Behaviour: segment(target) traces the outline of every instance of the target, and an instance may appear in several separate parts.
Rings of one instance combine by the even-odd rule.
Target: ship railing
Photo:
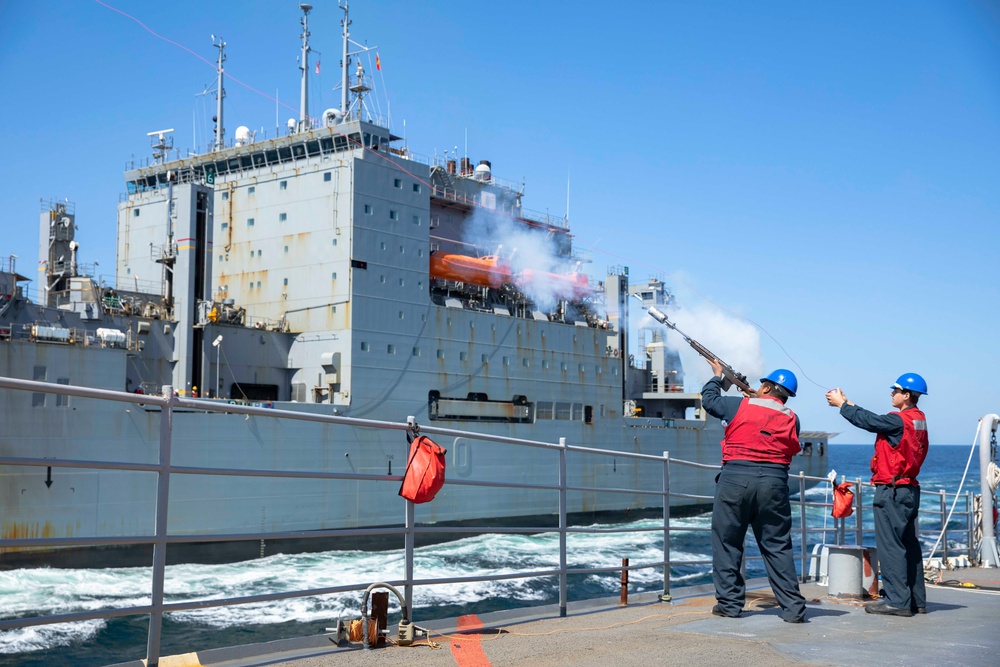
[[[224,401],[175,397],[171,387],[164,387],[161,395],[138,394],[0,377],[0,389],[32,393],[32,403],[53,393],[58,397],[119,401],[151,413],[159,410],[159,437],[156,449],[157,462],[70,459],[58,457],[0,456],[0,465],[68,469],[129,471],[156,475],[155,529],[152,535],[63,537],[7,537],[0,538],[0,553],[63,547],[153,545],[150,603],[40,616],[11,618],[0,609],[0,631],[52,624],[141,615],[150,616],[146,645],[147,665],[158,665],[161,653],[162,625],[164,613],[363,591],[373,582],[347,583],[343,585],[233,597],[167,602],[164,590],[167,548],[171,545],[265,540],[358,537],[402,538],[404,553],[404,578],[384,582],[403,588],[406,607],[412,611],[413,587],[517,579],[558,578],[559,615],[567,615],[569,576],[619,572],[623,570],[657,569],[663,572],[662,601],[670,601],[672,568],[711,564],[711,560],[671,560],[672,533],[711,530],[707,527],[676,526],[671,520],[672,501],[711,503],[712,497],[672,489],[672,483],[682,484],[693,475],[689,470],[674,477],[672,471],[677,465],[711,477],[720,469],[718,465],[674,459],[666,451],[660,456],[571,445],[563,438],[554,443],[421,425],[419,433],[545,450],[554,454],[556,483],[475,480],[453,475],[445,486],[555,491],[558,526],[448,526],[416,523],[415,504],[403,500],[404,527],[242,533],[174,534],[167,531],[171,475],[363,481],[389,484],[394,498],[401,475],[307,470],[260,469],[178,465],[172,462],[172,435],[175,412],[223,412],[252,418],[283,419],[362,428],[414,431],[414,422],[390,422],[231,404]],[[460,577],[417,577],[414,552],[416,535],[505,533],[534,534],[559,532],[559,567],[503,574]],[[844,519],[827,521],[834,478],[810,476],[801,472],[790,480],[798,488],[793,535],[797,543],[803,582],[820,569],[809,565],[822,557],[814,547],[834,538],[843,544],[851,534],[859,546],[872,532],[870,518],[865,518],[863,496],[871,486],[856,480],[853,528]],[[663,534],[662,559],[618,567],[570,567],[568,536],[582,534],[645,533]],[[568,502],[569,493],[620,494],[647,498],[642,507],[662,507],[662,520],[652,525],[570,526]],[[616,487],[569,483],[567,458],[575,456],[612,457],[615,463],[627,459],[652,469],[661,482],[652,486]],[[965,494],[966,507],[945,527],[946,554],[949,534],[959,533],[972,557],[972,497]],[[807,490],[817,484],[828,494],[822,501],[809,500]],[[939,495],[940,523],[945,523],[945,507],[948,496],[943,490]],[[824,514],[823,527],[809,527],[809,517]],[[68,405],[68,399],[61,398],[56,405]],[[587,554],[572,554],[585,562]],[[936,512],[923,506],[922,512]]]

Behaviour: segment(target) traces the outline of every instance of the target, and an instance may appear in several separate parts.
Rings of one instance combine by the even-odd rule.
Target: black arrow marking
[[[47,478],[45,482],[46,485],[49,489],[53,483],[52,478],[52,467],[50,466],[48,467],[47,468]]]

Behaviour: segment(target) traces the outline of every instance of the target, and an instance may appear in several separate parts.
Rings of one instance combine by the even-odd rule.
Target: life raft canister
[[[834,489],[834,499],[832,511],[833,518],[847,518],[853,514],[853,505],[854,495],[852,482],[845,481],[838,485]]]
[[[445,455],[446,450],[425,436],[418,436],[412,440],[407,465],[399,492],[400,496],[417,504],[431,501],[444,484],[446,463]]]

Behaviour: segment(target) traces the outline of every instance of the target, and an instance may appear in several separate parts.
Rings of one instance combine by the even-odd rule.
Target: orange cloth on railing
[[[445,483],[445,458],[446,450],[425,436],[418,436],[412,440],[407,466],[399,493],[399,495],[415,503],[421,503],[430,502]]]
[[[845,518],[853,515],[853,504],[854,498],[853,483],[845,481],[838,485],[834,489],[834,499],[832,511],[833,518]]]

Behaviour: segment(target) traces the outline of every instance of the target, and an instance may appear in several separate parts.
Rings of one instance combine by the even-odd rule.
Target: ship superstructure
[[[376,419],[434,421],[452,427],[656,454],[670,449],[678,458],[717,464],[722,425],[703,413],[699,394],[685,393],[680,361],[658,329],[644,333],[630,352],[628,300],[634,292],[648,305],[668,305],[671,295],[658,279],[633,288],[624,266],[593,282],[582,269],[588,260],[574,251],[568,221],[523,209],[523,187],[495,177],[490,161],[464,158],[421,159],[364,106],[372,81],[352,58],[345,10],[342,107],[308,117],[308,5],[302,5],[302,111],[285,136],[257,141],[245,126],[227,144],[222,123],[224,44],[220,39],[217,125],[212,151],[172,160],[170,130],[152,132],[153,159],[125,172],[127,196],[118,208],[116,284],[101,284],[76,263],[73,208],[65,203],[46,206],[40,223],[44,296],[38,304],[23,298],[24,279],[10,264],[0,272],[0,375],[148,393],[168,384],[185,395]],[[306,425],[291,427],[229,415],[186,413],[174,417],[175,450],[179,463],[390,471],[405,449],[402,438]],[[258,483],[231,477],[208,486],[182,476],[170,513],[171,531],[187,534],[257,529],[292,530],[388,525],[399,522],[362,489],[326,483]],[[44,470],[0,468],[3,489],[25,489],[15,497],[2,496],[3,535],[139,534],[147,528],[152,488],[112,472],[60,471],[52,485],[41,484]],[[105,451],[145,460],[154,455],[157,433],[155,415],[55,395],[4,393],[0,453],[87,459]],[[424,521],[517,520],[537,515],[538,494],[522,490],[484,496],[469,487],[447,488],[420,516]],[[489,480],[499,470],[521,470],[525,480],[552,473],[542,460],[511,459],[503,447],[474,450],[459,439],[449,447],[449,474]],[[574,494],[569,511],[578,514],[643,509],[647,496]],[[571,473],[614,488],[617,477],[635,471],[604,461]],[[800,457],[808,474],[825,474],[825,457]],[[691,481],[689,493],[711,493],[704,480]],[[51,555],[30,553],[18,557],[53,562]]]

